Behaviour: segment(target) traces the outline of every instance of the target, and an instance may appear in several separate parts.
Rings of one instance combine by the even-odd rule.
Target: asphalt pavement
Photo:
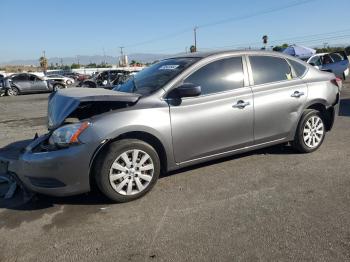
[[[219,160],[178,171],[162,177],[151,192],[139,200],[123,204],[112,204],[97,192],[66,198],[56,198],[38,195],[24,201],[19,193],[11,200],[0,200],[0,261],[350,261],[350,91],[350,83],[346,83],[342,96],[340,114],[332,131],[327,133],[325,141],[319,150],[310,154],[298,154],[287,146],[276,146]],[[0,147],[21,140],[32,138],[36,132],[45,133],[47,94],[0,98]]]

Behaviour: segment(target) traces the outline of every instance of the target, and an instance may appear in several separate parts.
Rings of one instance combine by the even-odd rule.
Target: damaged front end
[[[140,97],[140,94],[119,92],[100,88],[89,89],[87,88],[71,88],[73,89],[60,90],[50,96],[48,106],[48,129],[52,130],[63,124],[66,119],[75,119],[79,121],[97,115],[110,111],[130,106],[136,103]]]
[[[108,112],[128,107],[133,105],[140,99],[140,94],[118,92],[101,88],[92,89],[80,88],[71,88],[73,89],[61,90],[50,95],[48,105],[48,129],[50,134],[49,139],[42,142],[36,150],[47,151],[55,150],[79,143],[79,135],[87,128],[91,125],[90,118]]]
[[[48,133],[34,139],[21,149],[21,152],[14,157],[4,157],[0,155],[0,160],[5,161],[7,165],[6,172],[16,177],[31,191],[50,195],[61,196],[65,196],[87,192],[90,190],[90,183],[89,176],[91,159],[96,149],[101,143],[101,139],[94,133],[94,117],[101,114],[131,106],[139,101],[140,95],[136,94],[123,93],[110,90],[100,89],[71,88],[73,89],[60,90],[50,95],[48,106]]]

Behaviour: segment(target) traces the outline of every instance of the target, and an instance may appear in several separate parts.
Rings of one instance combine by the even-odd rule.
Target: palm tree
[[[267,49],[268,37],[267,35],[264,35],[262,38],[264,46],[265,46],[265,51]]]
[[[193,44],[190,48],[190,52],[193,53],[197,51],[195,46]]]
[[[48,60],[46,59],[47,58],[43,56],[39,58],[39,60],[40,66],[45,73],[46,73],[47,68],[48,64]]]

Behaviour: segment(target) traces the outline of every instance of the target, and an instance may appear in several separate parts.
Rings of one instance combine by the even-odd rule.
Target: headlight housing
[[[78,123],[74,124],[71,124],[65,125],[55,130],[52,134],[49,139],[49,144],[54,145],[61,147],[68,147],[69,145],[76,144],[80,143],[79,138],[80,134],[91,125],[91,123],[87,121]]]

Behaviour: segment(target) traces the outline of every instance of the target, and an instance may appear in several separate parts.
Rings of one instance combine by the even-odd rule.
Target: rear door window
[[[292,79],[291,69],[289,65],[285,59],[277,57],[267,56],[249,56],[254,82],[255,85],[270,83],[288,80]]]
[[[328,54],[330,55],[334,62],[339,62],[345,60],[345,58],[341,52],[336,52]]]

